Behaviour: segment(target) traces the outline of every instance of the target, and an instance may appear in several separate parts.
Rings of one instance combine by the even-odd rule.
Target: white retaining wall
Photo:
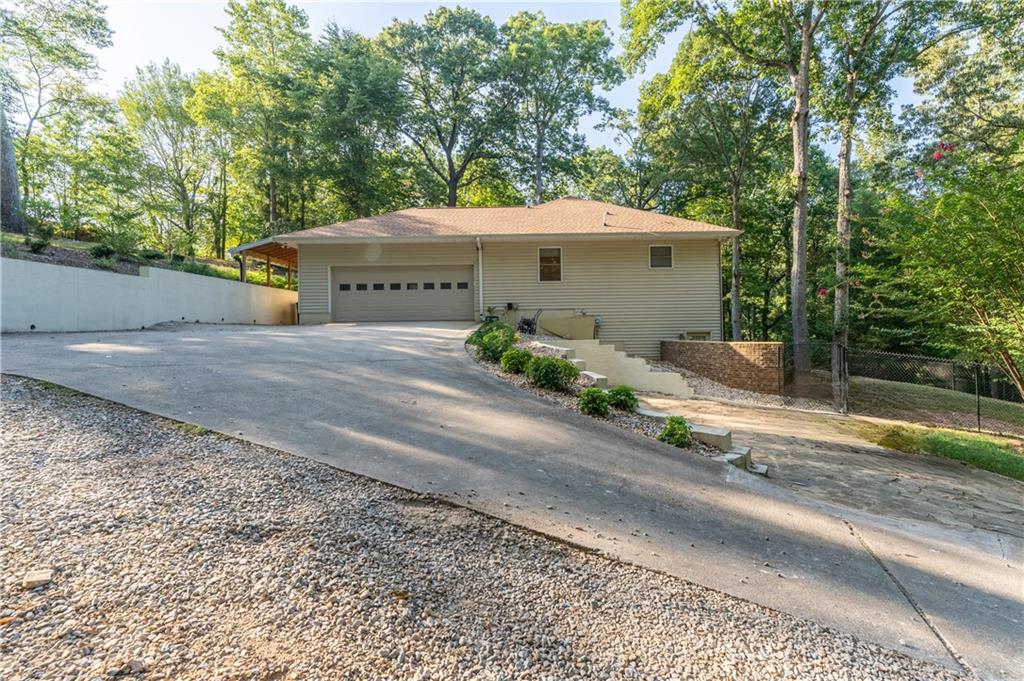
[[[135,329],[169,321],[254,324],[293,324],[297,292],[152,267],[141,266],[139,276],[14,259],[2,258],[0,262],[0,329],[4,332],[40,331],[51,332]]]

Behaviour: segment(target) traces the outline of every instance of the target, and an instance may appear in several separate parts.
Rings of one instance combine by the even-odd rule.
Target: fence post
[[[977,431],[981,433],[981,411],[980,388],[980,363],[975,362],[974,366],[975,370],[975,382],[976,404]]]

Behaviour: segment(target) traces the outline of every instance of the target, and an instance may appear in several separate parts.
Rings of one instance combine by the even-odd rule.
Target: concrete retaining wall
[[[783,344],[776,342],[738,342],[682,341],[661,341],[661,359],[727,386],[769,394],[782,394],[784,386]]]
[[[1,258],[0,263],[0,329],[4,332],[39,331],[52,332],[135,329],[167,321],[255,324],[293,324],[297,292],[163,269],[142,266],[138,276],[13,259]]]

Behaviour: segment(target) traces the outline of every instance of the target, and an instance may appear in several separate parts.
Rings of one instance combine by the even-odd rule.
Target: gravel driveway
[[[195,429],[51,386],[5,376],[0,424],[0,566],[0,679],[96,677],[126,674],[175,679],[456,678],[957,678],[952,673],[802,620],[650,571],[598,557],[469,510],[440,503],[305,459]],[[54,582],[30,591],[20,588],[21,572],[34,567],[54,567]]]

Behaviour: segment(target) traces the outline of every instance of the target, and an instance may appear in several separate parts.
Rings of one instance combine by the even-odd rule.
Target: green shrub
[[[593,387],[588,387],[581,391],[579,395],[577,405],[581,412],[588,415],[600,417],[607,417],[609,413],[610,399],[608,393],[599,388]]]
[[[113,247],[105,242],[101,242],[96,244],[89,249],[90,254],[95,258],[108,258],[116,253]]]
[[[514,329],[509,325],[499,321],[492,321],[481,324],[467,339],[465,343],[478,347],[485,336],[492,331],[499,329],[507,329],[514,334]]]
[[[691,430],[689,425],[683,417],[679,416],[667,416],[663,429],[657,438],[660,441],[678,447],[683,448],[691,446],[692,442]]]
[[[37,254],[41,253],[51,246],[51,239],[44,237],[29,237],[25,242],[31,252]]]
[[[141,242],[141,237],[135,230],[128,228],[108,228],[101,231],[101,243],[106,244],[114,254],[116,254],[122,258],[129,258],[134,256]]]
[[[513,347],[505,351],[501,357],[500,362],[501,369],[506,372],[516,374],[522,374],[534,356],[530,350],[523,348],[517,348]]]
[[[117,262],[116,258],[112,257],[103,257],[99,258],[95,258],[93,262],[97,267],[102,269],[111,270],[115,269]]]
[[[561,391],[567,391],[571,385],[579,377],[579,371],[576,366],[564,359],[547,356],[535,356],[528,364],[526,370],[526,376],[531,383],[542,388]]]
[[[608,393],[610,405],[613,407],[631,412],[635,411],[639,403],[632,388],[627,385],[617,385],[610,389]]]
[[[6,233],[0,234],[0,255],[13,259],[20,259],[22,256],[20,249],[21,242],[14,237]]]
[[[515,332],[509,328],[496,328],[486,334],[481,340],[478,346],[479,353],[485,359],[492,362],[499,362],[505,352],[512,348],[515,342]]]
[[[148,261],[162,260],[166,258],[166,255],[162,252],[158,250],[152,249],[145,249],[139,252],[139,256]]]

